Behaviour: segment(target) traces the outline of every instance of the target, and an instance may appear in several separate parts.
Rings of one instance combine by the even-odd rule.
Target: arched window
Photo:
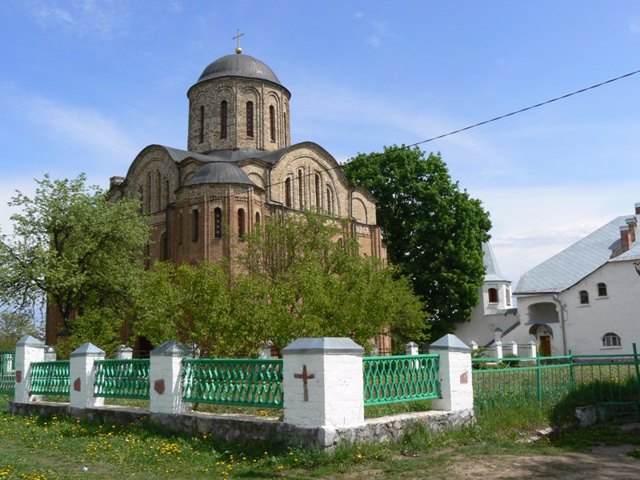
[[[151,211],[151,193],[152,183],[151,172],[148,172],[147,175],[146,190],[147,195],[145,209],[146,207],[146,213],[150,213]]]
[[[200,110],[199,115],[200,113],[199,122],[199,143],[203,143],[204,141],[204,126],[205,108],[204,106],[200,106]]]
[[[303,170],[299,168],[298,173],[298,208],[302,210],[304,207],[304,191],[303,174]]]
[[[581,305],[584,305],[589,304],[589,296],[587,291],[585,290],[581,290],[579,293],[579,300]]]
[[[142,185],[140,185],[138,191],[138,195],[140,203],[139,209],[139,213],[143,214],[144,198],[144,189]]]
[[[321,192],[320,188],[321,182],[320,175],[316,173],[315,176],[315,187],[316,207],[319,209],[321,206]]]
[[[283,113],[283,119],[284,137],[284,141],[285,145],[288,145],[288,138],[287,131],[288,133],[287,122],[287,118],[286,113]]]
[[[607,287],[605,283],[598,283],[597,288],[598,286],[598,296],[601,297],[606,297],[607,295]]]
[[[222,236],[222,212],[221,208],[218,207],[214,209],[214,237],[217,238],[221,238]]]
[[[256,226],[260,226],[261,220],[260,212],[256,212],[255,215],[255,224]]]
[[[612,332],[610,332],[605,334],[602,338],[602,347],[621,347],[621,338],[616,334]]]
[[[192,240],[193,242],[197,242],[199,238],[199,212],[196,208],[192,212]]]
[[[254,105],[252,101],[248,101],[246,104],[246,133],[248,137],[254,137]]]
[[[329,214],[333,214],[333,203],[332,192],[329,186],[326,189],[326,197],[327,211]]]
[[[161,185],[162,181],[161,177],[161,173],[157,170],[156,177],[156,211],[160,211],[162,209],[161,202],[162,204]]]
[[[238,227],[238,236],[241,240],[244,237],[245,233],[245,213],[244,209],[240,208],[237,213]]]
[[[271,142],[275,142],[276,140],[276,126],[275,109],[273,105],[272,104],[269,108],[269,118],[270,132],[270,136]]]
[[[488,291],[489,303],[498,303],[498,290],[495,288],[489,288]]]
[[[227,138],[228,118],[228,108],[227,101],[222,101],[220,107],[220,138],[223,139]]]
[[[292,179],[288,178],[285,181],[285,206],[291,208],[292,204],[292,200],[291,195],[292,194],[291,189],[291,180]]]

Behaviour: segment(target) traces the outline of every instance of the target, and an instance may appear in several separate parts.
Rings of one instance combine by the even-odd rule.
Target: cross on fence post
[[[308,379],[313,379],[315,378],[315,374],[308,374],[306,365],[307,364],[303,365],[303,370],[301,374],[297,374],[299,373],[294,374],[294,378],[303,380],[303,384],[304,400],[306,402],[308,402]]]

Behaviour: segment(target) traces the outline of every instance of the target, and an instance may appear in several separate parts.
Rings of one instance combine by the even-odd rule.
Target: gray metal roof
[[[219,162],[234,163],[250,159],[257,159],[262,160],[272,165],[276,163],[285,153],[295,147],[294,145],[273,151],[269,151],[247,148],[236,149],[216,150],[200,153],[159,145],[160,148],[164,148],[174,161],[178,163],[190,158],[203,162]]]
[[[572,286],[609,261],[619,261],[640,258],[640,239],[636,239],[631,249],[615,258],[611,259],[612,252],[620,245],[620,226],[626,225],[628,215],[618,217],[539,265],[523,274],[520,279],[514,293],[520,294],[560,292]]]
[[[483,256],[483,261],[485,269],[485,281],[496,281],[511,282],[505,278],[500,270],[499,266],[491,246],[488,242],[482,244]]]
[[[275,74],[265,63],[253,57],[243,54],[230,54],[217,59],[206,67],[196,83],[203,82],[214,78],[231,77],[253,78],[268,81],[278,85],[284,88]]]
[[[186,182],[186,186],[202,184],[242,184],[256,186],[255,184],[242,169],[237,166],[230,163],[222,162],[211,162],[200,167],[195,173],[193,177]]]

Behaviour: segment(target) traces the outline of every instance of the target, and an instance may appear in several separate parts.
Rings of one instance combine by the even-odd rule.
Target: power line
[[[594,89],[617,81],[640,73],[640,69],[625,74],[560,96],[495,117],[458,129],[439,135],[417,142],[408,145],[404,145],[390,149],[392,151],[407,149],[460,133],[484,125],[509,117],[531,110],[586,92]],[[275,186],[283,183],[287,180],[265,185],[265,188]],[[333,167],[327,168],[323,171],[333,170],[343,167],[340,165]],[[372,154],[374,157],[386,154],[381,152]]]

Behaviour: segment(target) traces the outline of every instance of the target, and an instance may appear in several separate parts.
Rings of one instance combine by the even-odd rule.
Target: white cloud
[[[30,0],[24,4],[28,14],[41,26],[47,28],[56,28],[79,37],[96,36],[104,40],[121,36],[127,33],[130,19],[130,14],[127,2],[120,0],[105,0],[99,2],[95,0],[77,0],[69,1],[47,0]]]
[[[133,158],[136,152],[136,144],[117,122],[95,109],[65,104],[37,96],[17,95],[10,101],[17,115],[23,115],[26,120],[33,125],[39,127],[37,130],[55,138],[60,143],[75,144],[116,157]]]
[[[522,274],[618,216],[632,213],[637,193],[637,184],[620,182],[615,184],[610,183],[558,186],[504,187],[493,189],[481,189],[470,192],[472,196],[483,201],[484,206],[490,212],[493,225],[491,243],[503,274],[516,284]]]
[[[356,20],[364,22],[364,25],[367,32],[365,39],[365,43],[375,48],[379,47],[383,42],[383,41],[392,36],[388,31],[387,24],[386,22],[374,19],[375,20],[368,20],[367,16],[362,12],[358,11],[353,15]]]

